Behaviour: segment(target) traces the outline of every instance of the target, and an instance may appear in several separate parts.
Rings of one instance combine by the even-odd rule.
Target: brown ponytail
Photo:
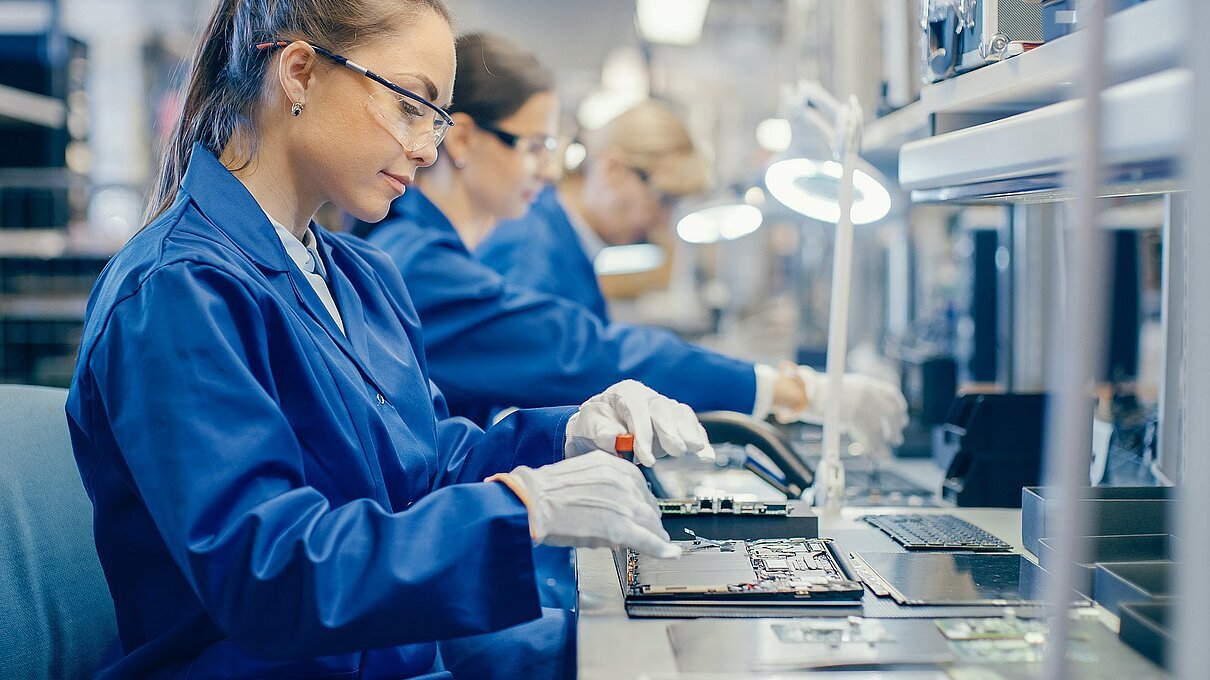
[[[255,114],[260,102],[269,58],[252,46],[264,40],[308,40],[339,53],[386,34],[421,11],[434,11],[448,22],[452,19],[444,0],[220,0],[205,29],[190,68],[183,110],[154,181],[145,214],[145,223],[150,223],[171,206],[183,180],[193,145],[198,142],[217,156],[233,141],[239,144],[235,155],[245,167],[256,152]]]
[[[456,86],[449,112],[463,112],[482,125],[493,126],[514,114],[535,95],[556,89],[554,75],[528,50],[498,35],[487,33],[469,33],[458,38],[456,45],[457,61]]]

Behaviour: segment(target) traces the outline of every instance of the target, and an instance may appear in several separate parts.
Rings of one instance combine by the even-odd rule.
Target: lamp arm
[[[825,406],[823,432],[823,456],[817,470],[814,502],[826,512],[838,512],[844,501],[844,470],[840,454],[841,415],[840,409],[847,356],[848,331],[852,273],[853,226],[851,213],[854,201],[854,173],[860,147],[861,108],[854,97],[838,113],[837,127],[841,136],[836,150],[843,166],[839,188],[839,218],[836,226],[827,354],[828,402]]]

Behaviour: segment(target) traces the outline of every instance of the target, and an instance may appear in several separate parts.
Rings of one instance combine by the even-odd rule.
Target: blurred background
[[[625,1],[451,0],[459,31],[491,30],[533,49],[558,75],[567,139],[575,140],[637,101],[652,97],[671,103],[688,121],[696,140],[714,162],[713,190],[676,205],[671,223],[646,246],[607,248],[596,261],[615,318],[668,326],[699,342],[758,361],[789,359],[822,367],[827,336],[834,225],[792,209],[768,193],[770,164],[833,141],[803,118],[802,82],[815,82],[843,102],[853,95],[862,107],[864,169],[889,195],[872,222],[855,228],[850,367],[901,382],[913,406],[915,432],[900,455],[929,455],[956,393],[1033,393],[1047,386],[1046,344],[1061,270],[1063,212],[1052,167],[1016,167],[1016,185],[957,192],[999,176],[992,168],[954,181],[947,168],[901,188],[902,149],[953,129],[997,119],[1070,96],[1070,81],[1059,72],[1042,91],[1009,87],[998,98],[990,80],[982,98],[943,92],[945,77],[929,59],[928,5],[917,0],[651,0]],[[179,110],[185,58],[212,3],[181,0],[0,0],[0,382],[68,385],[90,285],[109,257],[140,227],[144,196],[163,142]],[[1113,316],[1102,391],[1108,400],[1129,396],[1131,417],[1154,420],[1164,369],[1162,232],[1174,209],[1170,176],[1160,173],[1105,198],[1105,226],[1112,230]],[[700,210],[722,205],[750,207],[723,219]],[[937,151],[959,165],[979,148]],[[564,162],[574,168],[584,151],[573,140]]]

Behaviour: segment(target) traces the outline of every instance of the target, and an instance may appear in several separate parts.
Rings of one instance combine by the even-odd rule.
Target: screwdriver
[[[615,455],[630,462],[634,461],[634,444],[635,438],[633,434],[629,433],[618,434],[615,440]]]
[[[635,436],[631,433],[618,434],[615,440],[614,450],[616,456],[630,462],[634,462],[634,448]],[[652,469],[644,465],[638,465],[640,470],[654,496],[658,498],[669,498],[667,492],[659,481]]]

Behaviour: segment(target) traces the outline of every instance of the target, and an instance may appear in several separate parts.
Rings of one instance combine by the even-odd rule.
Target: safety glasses
[[[388,97],[373,95],[371,101],[373,110],[386,124],[398,141],[408,150],[414,152],[429,145],[438,146],[442,142],[449,127],[454,126],[454,121],[448,113],[422,96],[400,86],[343,56],[321,47],[311,44],[315,52],[328,59],[374,81],[391,91],[392,95]],[[265,52],[292,44],[288,41],[270,41],[254,44],[255,49]]]

